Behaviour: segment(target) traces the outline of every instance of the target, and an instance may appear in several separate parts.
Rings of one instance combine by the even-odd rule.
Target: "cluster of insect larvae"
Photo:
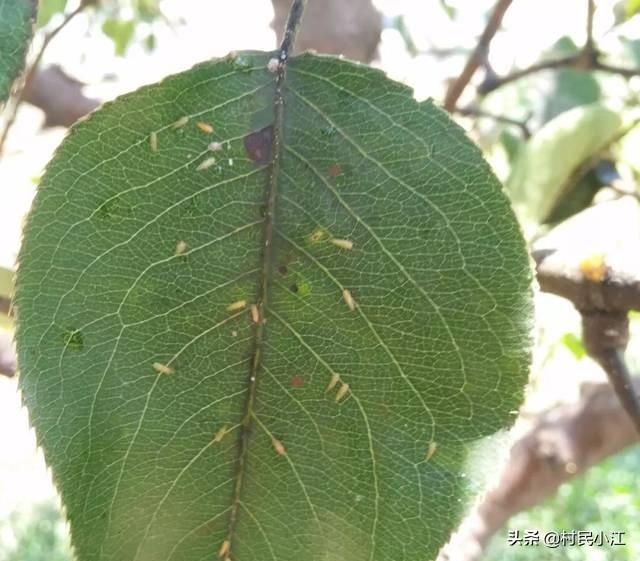
[[[208,123],[199,121],[195,123],[196,127],[203,133],[208,135],[214,133],[214,126]],[[157,152],[159,145],[158,135],[157,131],[152,131],[149,135],[149,145],[152,152]],[[180,129],[186,126],[190,119],[188,116],[183,116],[174,122],[171,126],[172,129]],[[200,163],[196,169],[199,171],[205,170],[212,166],[215,162],[215,158],[211,157]],[[222,144],[219,142],[212,142],[208,145],[208,149],[212,152],[218,151],[222,148]]]
[[[326,389],[326,393],[331,392],[340,382],[340,386],[337,392],[335,398],[336,403],[342,401],[347,395],[350,389],[349,384],[341,382],[339,374],[333,373],[330,381]]]

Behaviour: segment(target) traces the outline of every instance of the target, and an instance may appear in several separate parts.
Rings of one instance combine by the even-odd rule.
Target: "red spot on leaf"
[[[298,388],[302,387],[304,383],[303,379],[299,376],[294,376],[290,381],[290,386],[293,388]]]
[[[331,178],[335,178],[341,174],[342,173],[342,169],[340,165],[339,164],[335,164],[331,166],[330,166],[328,170],[328,176]]]
[[[244,137],[244,147],[249,158],[258,165],[265,165],[271,162],[273,154],[273,143],[274,137],[273,124],[253,132]]]

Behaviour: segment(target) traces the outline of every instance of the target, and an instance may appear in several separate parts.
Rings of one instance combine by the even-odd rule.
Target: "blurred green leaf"
[[[581,340],[573,333],[568,332],[562,338],[562,342],[565,347],[572,353],[577,360],[583,359],[586,355],[586,351]]]
[[[547,215],[541,219],[544,224],[557,224],[590,206],[599,190],[606,185],[610,185],[612,181],[620,177],[612,161],[605,159],[598,161],[594,166],[572,175],[557,195],[555,200]]]
[[[42,27],[46,25],[55,14],[64,12],[68,0],[40,0],[37,22],[37,27]]]
[[[631,18],[639,12],[640,12],[640,0],[627,0],[625,6],[625,13],[627,18]]]
[[[521,151],[525,148],[526,144],[521,135],[516,135],[506,128],[504,128],[500,133],[500,141],[506,152],[509,163],[512,164],[517,160]]]
[[[33,31],[33,22],[36,16],[37,0],[0,0],[0,106],[9,96],[12,84],[24,67],[26,54]]]
[[[134,9],[139,19],[146,21],[151,21],[159,17],[161,12],[160,11],[158,3],[158,0],[135,0],[134,5]]]
[[[580,71],[568,68],[559,68],[552,74],[553,86],[550,92],[544,96],[544,108],[542,114],[542,122],[545,123],[557,116],[575,107],[599,101],[601,97],[601,89],[599,83],[592,73]],[[579,49],[571,38],[566,36],[559,39],[544,56],[552,59],[572,55],[578,53]]]
[[[450,5],[448,1],[449,0],[439,0],[440,4],[440,5],[447,15],[452,19],[455,17],[456,13],[456,9],[455,7]]]
[[[146,50],[150,52],[156,49],[156,38],[155,34],[151,33],[145,38],[144,42],[144,46]]]
[[[123,56],[133,37],[135,32],[136,22],[132,20],[127,20],[107,19],[102,26],[102,31],[113,41],[116,55],[119,56]]]
[[[637,125],[621,138],[617,146],[616,153],[617,157],[632,169],[636,175],[640,177],[640,125]]]
[[[575,107],[545,124],[528,142],[515,164],[507,184],[508,189],[514,202],[527,217],[538,222],[548,216],[567,183],[585,162],[596,155],[611,143],[622,127],[622,120],[618,113],[599,103]]]
[[[10,269],[0,266],[0,297],[11,298],[13,294],[14,280],[14,271]]]

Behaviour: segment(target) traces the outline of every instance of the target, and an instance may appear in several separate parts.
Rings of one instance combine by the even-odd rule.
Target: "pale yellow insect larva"
[[[335,373],[333,373],[330,381],[326,389],[325,393],[327,393],[331,391],[336,386],[340,379],[340,378],[339,374]]]
[[[181,255],[188,249],[188,245],[187,244],[184,240],[181,240],[177,242],[175,250],[175,255],[177,256]]]
[[[352,296],[350,291],[344,288],[343,293],[343,298],[348,307],[350,311],[354,311],[355,309],[355,301]]]
[[[225,425],[219,429],[215,434],[214,437],[213,442],[218,443],[222,441],[228,430],[227,425]]]
[[[157,133],[155,132],[151,132],[149,136],[149,141],[150,147],[152,152],[157,152],[158,146],[158,142]]]
[[[247,305],[247,301],[245,300],[239,300],[227,306],[226,310],[229,312],[233,312],[238,311],[244,309]]]
[[[213,152],[218,151],[222,149],[222,144],[219,142],[211,142],[208,146],[208,150],[209,150]]]
[[[279,64],[279,62],[277,58],[274,58],[270,59],[267,65],[267,67],[268,71],[275,74],[278,70]]]
[[[211,157],[206,159],[199,164],[196,169],[198,171],[202,171],[206,170],[215,164],[216,160],[214,157]]]
[[[230,541],[226,538],[221,545],[218,553],[220,558],[226,558],[227,554],[229,553],[230,547]]]
[[[207,123],[203,122],[197,122],[196,125],[203,133],[207,134],[211,134],[214,130],[213,126]]]
[[[189,116],[183,116],[175,122],[172,126],[174,129],[178,129],[183,127],[187,124],[189,120]]]
[[[354,245],[353,241],[345,239],[333,238],[332,237],[329,241],[334,245],[339,248],[347,250],[352,250]]]
[[[162,363],[156,362],[152,364],[154,369],[158,374],[168,375],[173,373],[174,369],[167,365]]]
[[[349,391],[349,384],[342,384],[337,393],[335,399],[336,403],[340,402],[348,393]]]
[[[254,304],[252,304],[250,309],[251,311],[251,316],[253,323],[258,324],[260,320],[260,317],[258,307]]]
[[[286,450],[282,442],[277,439],[272,437],[272,445],[274,449],[278,455],[283,456],[286,454]]]
[[[431,441],[428,446],[427,453],[426,451],[425,461],[428,461],[432,458],[436,452],[437,448],[437,444],[435,441]]]

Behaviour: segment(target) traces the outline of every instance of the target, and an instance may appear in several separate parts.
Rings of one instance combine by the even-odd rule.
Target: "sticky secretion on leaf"
[[[273,154],[274,130],[273,125],[269,125],[261,129],[253,132],[243,138],[245,150],[249,159],[258,165],[266,165],[271,161]]]
[[[274,74],[278,71],[279,63],[278,59],[276,58],[271,58],[268,63],[267,66],[268,71]]]

